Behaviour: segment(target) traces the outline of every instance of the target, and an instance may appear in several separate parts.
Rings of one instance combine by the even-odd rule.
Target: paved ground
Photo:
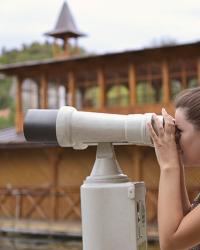
[[[0,232],[12,232],[28,234],[37,235],[51,235],[70,236],[80,238],[81,238],[82,233],[81,226],[81,222],[79,221],[69,221],[61,222],[47,221],[25,220],[2,219],[0,219],[0,220]],[[158,241],[158,237],[157,226],[155,225],[148,225],[147,229],[148,239],[155,241]]]
[[[0,250],[64,250],[82,250],[82,246],[81,237],[82,234],[81,229],[81,222],[79,221],[55,222],[51,221],[47,222],[43,221],[19,220],[4,219],[0,219]],[[152,226],[148,226],[148,238],[150,241],[148,245],[148,250],[159,250],[158,241],[158,234],[156,224],[155,226],[151,225]],[[2,236],[6,234],[6,236]]]
[[[57,240],[50,238],[46,238],[26,237],[12,237],[0,236],[0,250],[82,250],[82,242],[80,241],[69,241],[58,239]],[[159,248],[158,244],[148,244],[148,250],[159,250]]]
[[[12,232],[25,234],[38,235],[51,235],[79,237],[80,238],[82,234],[81,229],[81,222],[79,221],[70,221],[60,222],[46,221],[26,220],[20,220],[4,219],[0,219],[0,232]]]

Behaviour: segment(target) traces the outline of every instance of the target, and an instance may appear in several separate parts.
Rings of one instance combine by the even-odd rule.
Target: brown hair
[[[178,108],[183,108],[185,111],[186,119],[192,123],[196,128],[200,130],[200,87],[195,87],[197,88],[188,89],[181,91],[176,97],[174,101],[175,106],[176,110]]]

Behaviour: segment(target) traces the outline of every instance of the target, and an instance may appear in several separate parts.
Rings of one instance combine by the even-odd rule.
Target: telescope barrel
[[[107,142],[123,144],[131,144],[153,146],[153,144],[146,126],[148,122],[152,122],[152,113],[123,115],[78,111],[74,108],[70,106],[65,106],[58,110],[47,110],[33,109],[29,110],[25,118],[24,129],[25,138],[29,141],[48,143],[54,143],[58,144],[62,147],[72,147],[76,149],[84,149],[89,145],[103,142]],[[162,116],[159,116],[160,120],[162,121]]]

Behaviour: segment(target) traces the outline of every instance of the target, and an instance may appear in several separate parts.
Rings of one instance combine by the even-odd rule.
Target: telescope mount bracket
[[[129,182],[129,180],[127,176],[123,174],[123,173],[116,158],[114,147],[111,142],[102,142],[97,144],[97,146],[96,159],[92,170],[91,175],[86,178],[85,183],[120,183]]]

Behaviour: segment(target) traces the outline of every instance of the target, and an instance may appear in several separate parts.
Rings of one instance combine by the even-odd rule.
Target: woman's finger
[[[156,128],[156,132],[154,128],[154,130],[156,134],[159,134],[157,135],[161,137],[164,136],[164,130],[163,125],[159,119],[156,114],[152,114],[154,115],[152,117]]]
[[[153,128],[151,123],[147,123],[147,126],[151,137],[154,143],[154,144],[158,144],[159,139],[158,138],[158,137]]]
[[[165,125],[165,129],[166,133],[170,134],[174,134],[175,132],[175,125],[174,118],[168,114],[164,108],[162,110],[162,114],[164,119]]]

